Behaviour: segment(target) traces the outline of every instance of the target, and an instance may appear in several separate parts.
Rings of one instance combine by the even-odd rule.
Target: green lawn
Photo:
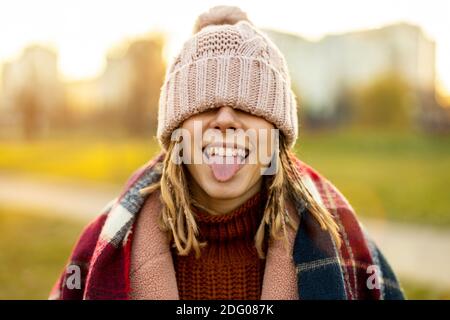
[[[446,227],[450,227],[450,194],[448,190],[450,183],[450,136],[430,136],[407,133],[377,132],[347,132],[314,135],[304,137],[303,141],[297,149],[301,158],[312,165],[330,179],[345,195],[360,215],[399,220],[404,222],[425,223]]]
[[[109,182],[122,184],[132,172],[154,155],[158,154],[158,145],[153,141],[131,140],[122,140],[84,139],[67,138],[69,139],[38,141],[30,143],[17,141],[9,142],[0,142],[0,170],[5,171],[44,176],[61,177],[84,181],[85,180],[97,182]]]
[[[399,278],[405,293],[408,299],[413,300],[450,300],[450,288],[446,289],[438,289],[427,287],[427,284],[419,283],[413,280],[407,279],[403,279]]]
[[[338,132],[328,132],[300,134],[296,150],[298,156],[328,177],[347,197],[360,215],[392,219],[408,222],[434,224],[432,225],[450,227],[450,198],[448,190],[450,183],[450,136],[431,136],[403,132],[381,131],[346,130]],[[122,184],[134,170],[158,152],[158,146],[155,140],[125,140],[74,139],[39,141],[34,143],[12,142],[0,142],[0,171],[16,172],[44,176],[59,176],[71,179],[118,183]]]
[[[39,212],[30,213],[8,207],[0,206],[0,299],[47,299],[50,291],[58,276],[63,269],[73,246],[85,223],[50,217]]]
[[[47,299],[50,290],[63,268],[68,258],[72,248],[83,227],[83,223],[57,218],[37,212],[24,212],[13,208],[0,206],[0,299]],[[400,279],[409,299],[450,299],[450,287],[448,291],[437,290],[408,280]]]

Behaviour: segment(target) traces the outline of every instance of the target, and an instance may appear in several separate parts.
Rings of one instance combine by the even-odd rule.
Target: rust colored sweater
[[[256,300],[260,298],[265,265],[265,260],[259,258],[254,244],[254,237],[261,221],[265,202],[262,198],[261,193],[257,193],[238,208],[229,214],[214,216],[194,206],[194,211],[197,216],[196,220],[199,227],[200,239],[207,242],[206,246],[201,249],[201,257],[197,259],[194,252],[186,256],[179,256],[172,250],[180,299],[185,300],[192,299],[196,300],[209,299],[245,299]],[[264,251],[268,248],[266,243],[264,247]]]

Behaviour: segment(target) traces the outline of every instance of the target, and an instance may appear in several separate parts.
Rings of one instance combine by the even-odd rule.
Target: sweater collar
[[[258,192],[233,211],[229,213],[225,214],[216,215],[209,212],[204,208],[197,206],[192,206],[199,229],[199,233],[202,240],[211,241],[228,241],[240,239],[246,239],[253,240],[264,213],[265,198],[262,192]]]

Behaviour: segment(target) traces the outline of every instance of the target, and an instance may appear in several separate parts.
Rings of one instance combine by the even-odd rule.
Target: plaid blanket
[[[341,193],[325,178],[308,165],[297,159],[296,164],[307,187],[316,200],[326,207],[332,214],[339,227],[342,238],[342,244],[338,249],[329,234],[322,229],[306,210],[298,209],[300,224],[294,243],[293,258],[296,266],[298,291],[300,299],[404,299],[403,293],[392,270],[380,251],[357,220],[353,209]],[[158,180],[161,176],[152,168],[164,158],[162,153],[133,174],[120,196],[111,202],[95,220],[86,227],[74,248],[67,265],[51,291],[49,299],[130,299],[130,283],[129,276],[133,225],[145,201],[139,190]],[[79,277],[78,282],[73,279],[74,274]]]

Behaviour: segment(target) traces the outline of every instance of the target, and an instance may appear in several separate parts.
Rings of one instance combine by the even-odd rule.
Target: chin
[[[203,190],[212,198],[219,199],[231,199],[236,198],[240,196],[245,193],[246,189],[243,184],[236,181],[219,182],[215,181],[212,181],[205,184],[207,185],[202,186]]]

